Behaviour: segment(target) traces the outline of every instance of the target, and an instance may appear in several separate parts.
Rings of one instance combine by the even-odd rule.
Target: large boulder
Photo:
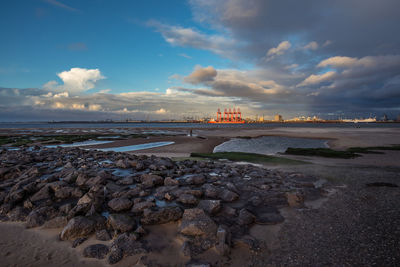
[[[255,221],[255,217],[252,213],[245,209],[241,209],[239,212],[238,220],[238,224],[241,225],[247,225],[251,224]]]
[[[154,202],[150,201],[144,201],[142,202],[141,202],[134,204],[131,210],[134,213],[140,213],[144,211],[145,209],[149,209],[156,206],[156,204]]]
[[[183,215],[181,224],[179,227],[179,232],[185,235],[194,236],[213,236],[216,234],[217,226],[213,220],[208,216],[204,212],[202,209],[195,208],[193,209],[186,209]]]
[[[203,188],[205,197],[210,198],[217,198],[219,196],[219,192],[220,192],[219,188],[211,184],[205,184],[201,187]]]
[[[123,198],[123,197],[121,198],[115,198],[111,200],[108,202],[108,206],[115,211],[117,211],[117,212],[130,209],[132,206],[133,202],[127,198]]]
[[[221,200],[225,201],[226,202],[232,202],[238,199],[239,197],[240,196],[236,193],[226,189],[224,190],[223,190],[219,196]]]
[[[196,205],[199,201],[196,197],[190,194],[181,194],[177,200],[179,202],[185,204],[192,205]]]
[[[49,186],[43,186],[41,189],[32,196],[31,196],[30,200],[33,202],[39,201],[52,198],[51,197],[51,194],[49,188],[50,190]]]
[[[201,200],[198,205],[197,207],[204,210],[205,211],[210,214],[215,214],[219,212],[221,208],[221,201],[219,200]]]
[[[128,232],[135,229],[136,227],[136,221],[130,216],[126,214],[111,214],[108,218],[108,223],[115,231],[120,232]]]
[[[152,174],[142,174],[140,179],[143,185],[148,188],[152,187],[156,185],[161,185],[164,183],[164,179],[160,176]]]
[[[91,234],[95,229],[96,223],[95,221],[89,218],[81,216],[79,216],[71,219],[66,226],[65,226],[60,235],[61,240],[66,240],[74,238],[87,236]]]
[[[156,210],[146,209],[145,209],[143,213],[143,217],[141,219],[141,223],[146,225],[161,224],[167,223],[167,222],[179,220],[182,216],[182,210],[178,207],[167,207]]]

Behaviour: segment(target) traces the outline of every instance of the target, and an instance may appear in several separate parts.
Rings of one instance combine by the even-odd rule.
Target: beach
[[[390,266],[400,261],[397,245],[400,239],[400,210],[397,206],[399,194],[400,151],[384,151],[380,154],[364,154],[360,157],[348,159],[287,155],[276,155],[303,162],[305,164],[258,164],[242,165],[232,162],[190,161],[190,153],[212,153],[215,146],[234,138],[255,138],[263,136],[278,136],[326,140],[330,148],[342,150],[352,147],[373,147],[400,144],[400,128],[344,128],[275,127],[244,129],[219,129],[183,128],[173,135],[151,135],[114,141],[106,144],[84,147],[101,149],[159,142],[175,142],[164,146],[122,153],[104,152],[74,148],[51,148],[46,150],[2,151],[3,166],[1,188],[8,196],[3,194],[2,219],[0,226],[3,264],[10,266],[85,266],[98,265],[133,266],[209,266],[299,266],[320,264],[327,265],[353,264]],[[129,205],[129,210],[137,204],[150,210],[133,213],[141,222],[145,232],[120,231],[111,235],[113,228],[109,218],[100,219],[111,236],[107,241],[100,241],[95,230],[82,235],[89,237],[75,248],[71,247],[81,235],[60,238],[60,233],[65,231],[66,223],[77,216],[95,216],[106,210],[125,214],[127,210],[114,207],[109,201],[115,201],[117,206]],[[66,199],[61,192],[68,187],[81,191],[73,201],[81,200],[87,193],[92,202],[97,198],[89,194],[98,185],[106,185],[110,191],[95,212],[89,212],[90,206],[80,207],[85,213],[65,213],[58,208]],[[55,205],[56,211],[47,213],[43,222],[35,220],[34,227],[26,228],[26,222],[32,222],[32,211],[44,205]],[[62,179],[39,180],[28,177],[36,173],[30,159],[40,156],[46,164],[39,170],[40,176],[51,174]],[[95,244],[110,248],[108,255],[98,259],[88,258],[85,249]],[[145,219],[165,209],[170,213],[170,220],[147,224]],[[30,175],[22,170],[15,178],[4,170],[16,165],[27,166]],[[15,190],[27,184],[29,179],[29,185],[37,187],[16,200]],[[88,177],[79,182],[67,180],[72,171],[87,173]],[[104,178],[94,179],[100,167],[107,172],[118,168],[122,174],[105,174]],[[222,237],[199,226],[198,222],[208,222],[209,228],[228,233]],[[208,183],[223,193],[237,197],[221,199],[219,195],[212,195]],[[62,223],[51,228],[45,227],[45,221],[63,216]],[[37,190],[47,186],[52,189],[42,202]],[[181,176],[201,173],[199,180],[181,181]],[[221,205],[216,212],[207,209],[211,203],[210,199],[218,200]],[[177,203],[180,210],[172,211],[172,207],[158,206],[162,198],[165,203]],[[131,251],[121,245],[122,240],[140,246]],[[122,251],[121,257],[115,264],[110,257],[117,249]],[[139,186],[144,193],[135,193],[130,185]],[[14,157],[26,153],[18,164]],[[148,175],[155,175],[149,185]],[[174,158],[173,162],[157,157]],[[57,164],[54,155],[61,155]],[[10,202],[13,206],[8,211],[6,207]],[[143,167],[137,169],[138,163],[143,163]],[[260,222],[269,218],[268,224]],[[159,131],[171,131],[159,127]],[[108,159],[112,162],[98,163]],[[262,201],[257,200],[254,196],[261,197]],[[26,204],[29,199],[33,207]],[[191,129],[193,136],[187,136]],[[135,168],[140,174],[135,176]]]

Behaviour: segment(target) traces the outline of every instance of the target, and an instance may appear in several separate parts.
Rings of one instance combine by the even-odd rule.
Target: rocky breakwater
[[[299,174],[274,171],[249,165],[238,165],[233,163],[216,161],[199,161],[187,160],[175,162],[168,158],[137,156],[123,153],[105,152],[75,148],[34,148],[15,151],[0,150],[0,219],[4,221],[25,221],[27,227],[60,228],[60,239],[72,241],[74,247],[83,244],[88,237],[95,236],[101,243],[85,247],[83,253],[85,257],[106,258],[109,264],[116,263],[126,256],[151,253],[154,244],[147,242],[148,225],[162,224],[178,221],[178,232],[184,242],[179,253],[189,262],[210,249],[223,256],[229,255],[230,249],[239,246],[244,246],[250,251],[257,251],[263,248],[263,242],[249,235],[249,228],[255,224],[276,224],[285,221],[278,209],[287,206],[302,206],[304,199],[320,197],[322,191],[314,186],[316,179]]]

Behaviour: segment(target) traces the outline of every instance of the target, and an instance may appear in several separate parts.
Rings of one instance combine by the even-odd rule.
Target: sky
[[[180,0],[115,1],[107,0],[8,0],[0,2],[0,121],[101,120],[183,119],[214,116],[218,108],[240,108],[245,117],[264,116],[267,120],[279,113],[285,118],[304,115],[326,118],[382,117],[385,113],[394,119],[400,112],[400,15],[400,0]]]

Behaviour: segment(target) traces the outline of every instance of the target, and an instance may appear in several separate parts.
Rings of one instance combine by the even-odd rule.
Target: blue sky
[[[193,26],[189,5],[184,1],[118,1],[117,5],[112,1],[66,1],[65,5],[72,8],[60,7],[51,1],[30,0],[26,1],[10,1],[6,4],[2,4],[0,11],[1,22],[0,29],[4,41],[0,43],[0,85],[4,87],[29,88],[34,87],[39,88],[48,81],[57,78],[56,73],[75,67],[90,68],[99,68],[107,79],[100,82],[96,89],[110,89],[116,93],[137,90],[153,91],[157,88],[164,90],[170,86],[168,77],[176,73],[189,73],[195,64],[222,66],[226,65],[225,60],[219,58],[207,51],[197,50],[192,48],[174,47],[164,41],[162,36],[146,25],[147,21],[156,18],[161,21],[174,24],[178,23],[189,27]],[[191,57],[187,59],[184,55]]]
[[[171,1],[157,0],[143,1],[79,0],[12,0],[0,2],[0,121],[27,120],[59,120],[138,119],[180,119],[184,117],[212,117],[218,108],[240,107],[246,118],[264,113],[267,119],[278,113],[287,118],[295,116],[319,116],[325,118],[379,116],[386,114],[393,118],[400,114],[400,37],[398,33],[400,0],[338,0],[329,2],[317,0],[191,0]]]

